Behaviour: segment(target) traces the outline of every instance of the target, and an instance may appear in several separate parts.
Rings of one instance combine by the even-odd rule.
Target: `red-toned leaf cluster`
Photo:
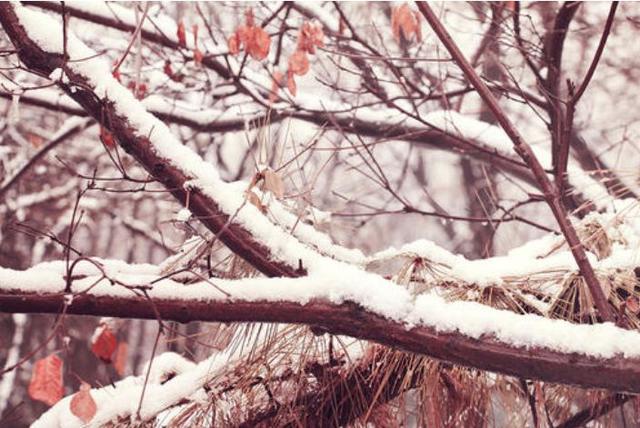
[[[422,37],[419,16],[417,12],[411,10],[407,4],[403,4],[403,5],[393,8],[392,12],[391,21],[392,30],[394,37],[397,41],[401,41],[401,35],[406,40],[411,40],[414,33],[417,40],[420,41]]]
[[[311,54],[315,54],[316,50],[316,47],[324,47],[324,33],[321,24],[314,22],[306,21],[302,26],[299,32],[298,39],[298,50]]]
[[[245,13],[245,24],[237,28],[233,35],[228,38],[228,47],[231,54],[236,55],[244,48],[249,55],[256,60],[260,61],[267,57],[270,49],[271,40],[269,35],[263,28],[255,25],[253,10],[249,7]]]
[[[117,345],[117,339],[111,329],[106,323],[101,323],[96,329],[91,341],[91,349],[93,353],[105,363],[111,363],[113,353],[115,352]]]
[[[36,361],[33,368],[32,375],[28,389],[28,393],[31,398],[45,403],[51,406],[57,402],[62,398],[64,392],[62,372],[63,368],[63,362],[55,353]]]
[[[297,86],[294,75],[301,76],[306,74],[310,68],[310,64],[308,54],[315,54],[317,47],[324,47],[324,33],[321,24],[315,22],[305,21],[299,31],[296,51],[288,58],[288,65],[286,85],[290,93],[295,96],[297,92]],[[282,84],[281,79],[276,79],[276,75],[274,72],[274,80],[270,98],[272,101],[277,98],[277,88]]]
[[[75,394],[73,396],[70,403],[70,409],[73,414],[85,423],[89,423],[95,415],[97,410],[97,406],[90,393],[90,385],[82,381],[79,391]]]

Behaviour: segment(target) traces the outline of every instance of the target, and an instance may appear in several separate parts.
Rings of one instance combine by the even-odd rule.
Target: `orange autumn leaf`
[[[250,56],[257,60],[261,60],[267,57],[270,50],[271,39],[268,33],[260,27],[255,25],[252,9],[249,8],[245,13],[246,19],[246,24],[238,27],[233,35],[229,37],[227,41],[230,54],[236,55],[243,47]]]
[[[402,6],[397,7],[392,10],[391,24],[394,37],[398,42],[402,36],[409,41],[414,33],[419,40],[421,36],[420,25],[416,15],[407,4],[400,5]]]
[[[197,48],[195,48],[194,53],[194,61],[196,65],[200,65],[202,63],[203,57],[203,53]]]
[[[255,25],[253,9],[250,7],[245,10],[245,22],[248,27],[254,27]]]
[[[117,346],[113,363],[115,369],[119,376],[123,376],[125,372],[127,359],[128,347],[127,342],[120,342]]]
[[[240,52],[241,42],[237,32],[236,32],[228,38],[227,42],[229,51],[229,53],[233,55],[237,55]]]
[[[192,30],[194,37],[194,61],[196,65],[200,65],[202,63],[203,55],[203,54],[198,47],[198,26],[199,25],[195,24],[192,26]]]
[[[90,393],[90,387],[86,382],[82,382],[80,389],[72,398],[70,404],[70,409],[72,413],[86,424],[90,422],[95,415],[97,410],[97,406]]]
[[[178,41],[181,47],[185,48],[186,46],[186,34],[185,27],[183,21],[179,21],[177,29],[177,34]]]
[[[91,349],[93,353],[105,363],[111,363],[111,358],[116,348],[117,344],[116,338],[108,325],[103,323],[97,327],[92,338],[92,342]]]
[[[270,37],[267,32],[263,29],[259,27],[252,27],[249,38],[246,44],[247,53],[257,60],[261,60],[267,57],[270,49]]]
[[[289,57],[288,62],[289,70],[290,72],[301,76],[307,73],[309,69],[309,61],[306,52],[301,50],[297,50],[294,54]]]
[[[308,22],[303,23],[298,36],[298,49],[305,51],[311,54],[315,54],[315,47],[324,47],[324,35],[322,27],[320,23],[306,21]]]
[[[52,354],[44,358],[36,361],[33,368],[32,375],[28,389],[28,393],[31,398],[45,403],[50,406],[56,403],[62,398],[64,391],[62,375],[63,366],[63,362],[56,354]]]
[[[290,69],[287,75],[287,87],[290,93],[294,96],[296,96],[297,90],[297,86],[294,78],[294,74],[293,74]]]
[[[37,148],[41,146],[45,141],[45,139],[38,135],[34,133],[27,133],[27,138],[29,142],[33,147]]]

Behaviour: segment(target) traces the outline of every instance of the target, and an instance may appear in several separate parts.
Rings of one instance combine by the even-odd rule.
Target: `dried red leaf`
[[[146,96],[148,88],[147,87],[146,83],[142,82],[137,85],[135,93],[137,98],[139,99],[143,99]]]
[[[197,48],[198,32],[198,26],[199,25],[195,24],[192,26],[192,30],[194,37],[194,46],[196,46]]]
[[[251,8],[247,8],[245,11],[245,22],[248,27],[253,27],[255,26],[253,9]]]
[[[627,309],[628,309],[631,313],[636,314],[640,311],[640,302],[637,297],[633,296],[629,296],[625,301]]]
[[[194,61],[196,65],[200,65],[202,63],[203,57],[203,53],[197,48],[195,48],[194,51]]]
[[[41,146],[45,141],[45,139],[38,135],[34,133],[27,133],[27,138],[29,142],[33,147],[37,148]]]
[[[119,376],[123,376],[125,372],[127,359],[128,347],[127,342],[120,342],[117,347],[113,363],[115,369]]]
[[[298,49],[307,52],[311,54],[315,54],[315,47],[324,47],[324,35],[322,27],[320,23],[306,21],[302,26],[298,35]]]
[[[241,42],[240,38],[237,32],[230,36],[227,41],[228,45],[229,53],[233,55],[237,55],[240,52]]]
[[[56,403],[62,398],[64,391],[62,375],[63,366],[63,362],[56,354],[52,354],[35,362],[28,390],[29,396],[33,399],[46,403],[50,406]]]
[[[417,39],[422,36],[419,28],[419,22],[416,15],[406,3],[397,7],[392,10],[392,16],[391,21],[392,31],[395,39],[399,41],[402,35],[406,40],[410,40],[413,34],[416,34]]]
[[[117,341],[115,336],[109,327],[109,326],[103,323],[97,327],[92,338],[92,342],[91,349],[93,353],[105,363],[111,363],[111,358],[117,346]]]
[[[114,69],[112,72],[113,77],[119,82],[121,81],[121,75],[119,71],[119,69]]]
[[[115,141],[113,136],[111,132],[109,132],[106,128],[102,127],[100,127],[100,133],[99,135],[100,139],[105,146],[110,149],[114,147],[115,147]]]
[[[264,185],[264,190],[270,191],[276,198],[281,199],[284,197],[284,183],[282,179],[278,173],[270,169],[266,169],[263,173]]]
[[[250,203],[258,208],[261,212],[266,213],[266,208],[262,203],[258,195],[254,192],[250,190],[245,191],[245,196]]]
[[[163,70],[166,75],[171,78],[173,78],[174,74],[174,73],[171,66],[171,62],[168,60],[166,60],[164,64]]]
[[[287,74],[287,87],[290,93],[294,96],[296,96],[297,92],[297,86],[295,81],[293,72],[289,70]]]
[[[416,37],[416,39],[419,43],[422,39],[422,33],[421,29],[420,20],[421,15],[416,11],[414,12],[416,23],[415,31]]]
[[[257,60],[261,60],[267,57],[270,50],[271,39],[268,33],[260,27],[255,25],[253,16],[253,12],[250,7],[245,13],[246,20],[246,24],[238,27],[233,35],[229,37],[227,41],[230,54],[234,55],[240,52],[243,47],[251,57]]]
[[[86,382],[82,382],[80,389],[72,398],[70,404],[70,409],[72,413],[86,424],[90,422],[95,415],[97,410],[97,406],[90,393],[90,387]]]
[[[186,34],[185,27],[183,21],[179,21],[177,29],[177,36],[179,44],[184,48],[186,48]]]
[[[246,49],[248,54],[258,61],[266,58],[269,52],[270,48],[271,39],[267,32],[263,29],[259,27],[251,27],[250,36],[246,44]]]
[[[307,73],[309,69],[309,61],[306,52],[302,50],[297,50],[294,54],[289,57],[288,61],[289,71],[297,75],[303,75]]]

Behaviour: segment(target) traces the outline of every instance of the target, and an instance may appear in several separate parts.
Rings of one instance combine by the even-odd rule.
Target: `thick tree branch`
[[[505,344],[490,337],[484,337],[480,340],[471,338],[458,333],[444,333],[428,327],[416,327],[409,330],[406,325],[386,319],[353,303],[335,304],[320,300],[313,300],[306,304],[284,301],[249,302],[238,299],[231,301],[173,300],[132,296],[130,297],[93,295],[89,292],[76,295],[65,311],[69,314],[150,319],[162,319],[182,322],[197,321],[298,323],[317,326],[333,334],[340,334],[373,341],[399,349],[429,356],[456,364],[533,379],[629,392],[640,392],[640,358],[619,358],[601,359],[575,354],[567,354],[540,348],[528,348]],[[0,305],[5,312],[33,313],[59,313],[65,303],[65,296],[61,293],[41,294],[3,291],[0,295]]]

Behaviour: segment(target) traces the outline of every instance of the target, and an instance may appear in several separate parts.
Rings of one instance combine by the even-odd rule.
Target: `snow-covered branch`
[[[157,267],[149,265],[129,265],[119,262],[99,260],[100,270],[92,263],[80,262],[73,273],[70,292],[66,291],[65,262],[43,263],[23,272],[0,268],[0,301],[4,311],[58,313],[64,306],[66,313],[187,321],[251,321],[308,324],[329,332],[373,341],[463,365],[548,381],[637,392],[640,378],[640,334],[608,324],[582,325],[531,315],[520,315],[471,302],[448,302],[434,294],[424,294],[414,297],[403,287],[364,272],[357,277],[342,274],[287,279],[283,278],[231,280],[214,279],[187,284],[159,278]]]

